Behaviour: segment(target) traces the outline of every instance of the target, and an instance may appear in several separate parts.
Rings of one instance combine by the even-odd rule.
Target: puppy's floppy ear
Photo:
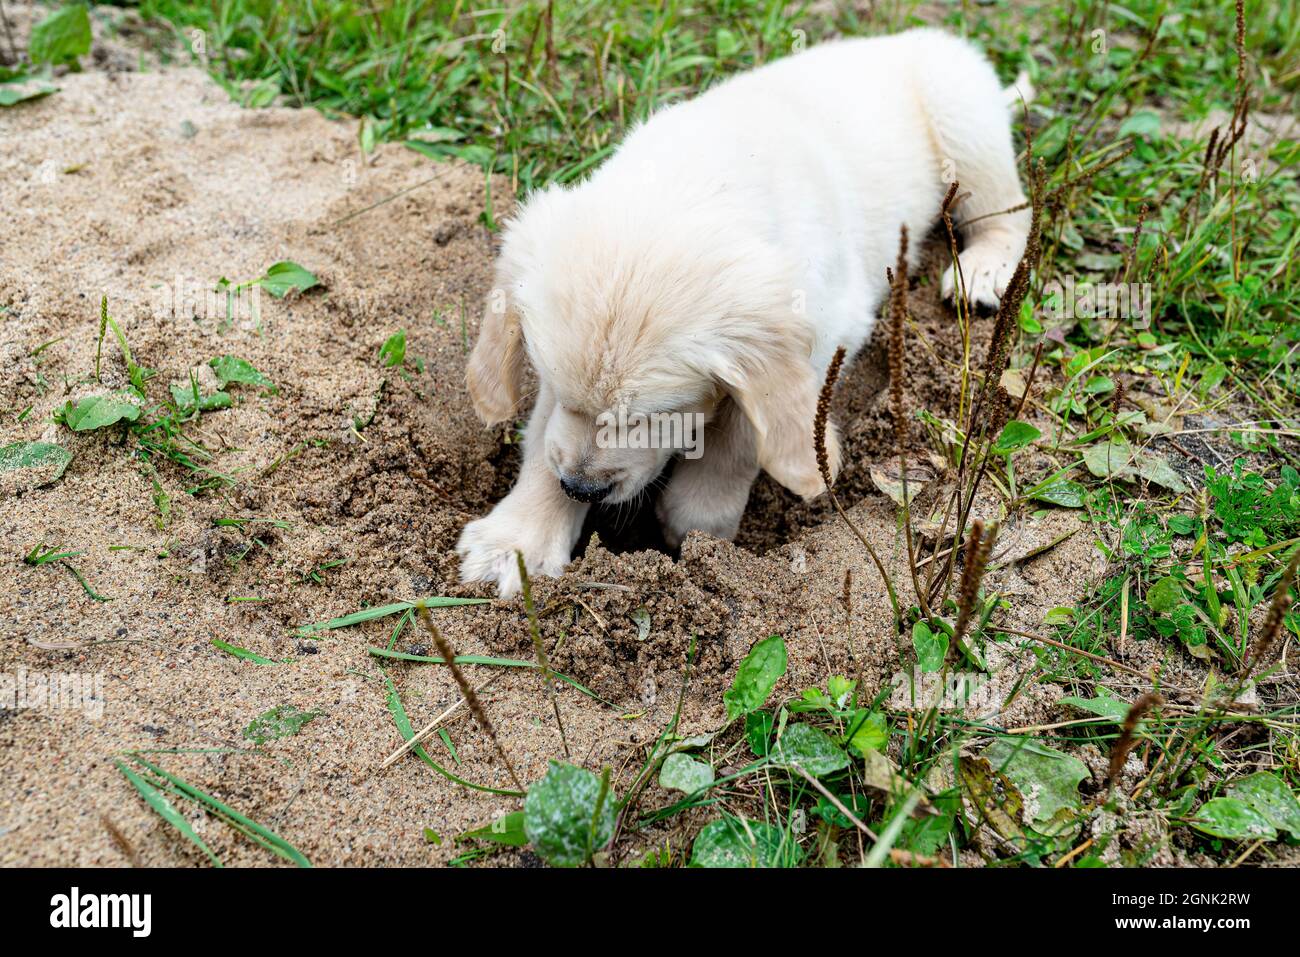
[[[480,325],[479,335],[469,358],[466,375],[467,386],[476,412],[486,425],[494,425],[507,420],[514,414],[520,395],[525,356],[524,341],[518,313],[503,290],[499,288],[490,293]]]
[[[802,337],[791,337],[789,330],[782,330],[783,335],[773,337],[763,345],[761,354],[741,361],[726,362],[716,373],[751,424],[756,434],[758,464],[780,484],[808,501],[827,489],[817,464],[813,430],[821,384],[816,378],[806,351],[799,348]],[[839,470],[840,451],[836,428],[828,423],[825,441],[832,480]]]

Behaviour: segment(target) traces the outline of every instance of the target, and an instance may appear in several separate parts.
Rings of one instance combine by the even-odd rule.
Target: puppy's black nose
[[[584,503],[598,503],[608,495],[612,488],[612,484],[603,484],[586,479],[572,476],[565,476],[560,479],[561,486],[566,495],[576,501]]]

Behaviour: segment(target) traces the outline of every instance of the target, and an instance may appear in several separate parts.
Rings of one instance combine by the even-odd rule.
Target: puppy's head
[[[649,211],[634,212],[575,191],[554,188],[534,195],[507,226],[496,276],[466,375],[477,414],[489,425],[505,421],[517,412],[527,358],[539,375],[541,391],[556,403],[542,434],[546,462],[567,494],[581,501],[619,503],[632,499],[654,480],[676,453],[690,458],[709,454],[707,425],[722,400],[733,400],[753,427],[758,464],[787,488],[808,499],[825,490],[816,462],[812,430],[820,386],[810,364],[813,330],[793,309],[796,291],[766,249],[736,248],[753,241],[727,234],[715,223],[661,222]],[[838,468],[839,452],[834,428],[828,428],[827,445],[833,475]]]

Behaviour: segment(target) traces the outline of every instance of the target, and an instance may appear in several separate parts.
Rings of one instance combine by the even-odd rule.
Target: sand
[[[92,707],[0,711],[0,865],[204,865],[203,855],[150,810],[113,763],[134,748],[289,840],[319,866],[445,864],[465,849],[450,838],[518,807],[516,800],[457,787],[410,754],[383,770],[382,760],[403,742],[387,706],[390,679],[418,728],[459,699],[451,675],[440,666],[375,658],[367,648],[388,646],[395,617],[306,639],[299,627],[368,607],[430,595],[492,597],[487,588],[459,586],[454,544],[460,529],[508,491],[519,461],[508,431],[481,428],[462,385],[465,357],[488,284],[495,237],[480,220],[485,184],[480,169],[430,160],[391,143],[363,156],[354,122],[331,122],[312,110],[242,109],[199,70],[177,68],[143,74],[113,67],[61,77],[59,94],[0,112],[0,200],[9,217],[0,244],[0,442],[54,441],[74,455],[64,477],[44,487],[9,490],[0,502],[0,674],[88,675],[103,682]],[[565,579],[535,582],[554,666],[606,700],[561,685],[559,696],[573,761],[596,770],[608,764],[622,793],[677,705],[690,643],[699,649],[683,704],[682,734],[717,730],[734,666],[760,637],[784,635],[791,665],[776,694],[792,695],[833,673],[860,674],[871,697],[901,663],[883,587],[855,539],[824,502],[806,506],[765,478],[757,486],[736,544],[691,535],[678,557],[637,548],[655,537],[644,522],[599,524]],[[100,296],[105,295],[138,363],[158,371],[148,388],[155,399],[193,372],[211,389],[210,357],[231,353],[249,361],[276,383],[276,392],[236,385],[234,408],[205,413],[185,431],[234,484],[190,494],[200,480],[169,462],[149,472],[124,444],[120,427],[77,434],[50,419],[65,402],[92,393]],[[1016,594],[1007,626],[1033,629],[1052,606],[1072,603],[1102,568],[1087,528],[1029,562],[1012,560],[1080,527],[1073,512],[1012,518],[992,586]],[[871,484],[870,468],[888,459],[890,418],[882,407],[885,373],[875,347],[848,371],[835,400],[847,455],[839,495],[896,572],[902,568],[896,507]],[[470,668],[521,778],[535,780],[562,751],[540,680],[532,670]],[[460,653],[532,658],[521,600],[435,611],[439,626]],[[315,272],[324,286],[280,301],[261,295],[258,316],[225,317],[204,295],[222,277],[241,282],[288,258]],[[502,789],[510,780],[484,737],[462,713],[447,726],[458,756],[434,739],[432,757],[466,779]],[[912,302],[924,348],[938,359],[957,360],[961,347],[950,311],[935,301],[938,253],[933,250]],[[284,862],[186,806],[190,822],[226,864],[258,866]],[[256,746],[243,731],[256,716],[281,705],[319,713],[297,733]],[[1006,727],[1060,718],[1059,688],[1034,686],[998,718]],[[941,371],[910,377],[909,401],[939,411],[952,404],[953,380]],[[626,840],[626,855],[668,838],[680,849],[703,819],[689,814]],[[94,600],[66,567],[21,562],[38,542],[81,553],[70,561],[104,602]],[[993,656],[996,682],[1009,688],[1033,657],[1008,645]],[[380,366],[379,346],[405,328],[408,361],[401,371]],[[120,386],[126,373],[110,335],[103,352],[102,381]],[[396,651],[433,654],[428,636],[410,627],[395,639]],[[259,666],[212,645],[214,638],[280,663]],[[528,852],[505,852],[494,863],[528,863]],[[853,574],[849,613],[841,605],[846,570]],[[170,502],[163,520],[154,480]],[[648,803],[669,798],[652,786]]]

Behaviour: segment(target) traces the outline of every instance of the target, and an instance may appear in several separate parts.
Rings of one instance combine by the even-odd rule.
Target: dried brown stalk
[[[1112,750],[1108,773],[1108,786],[1112,791],[1129,754],[1136,743],[1135,733],[1141,719],[1152,707],[1165,703],[1159,694],[1152,692],[1141,695],[1129,709],[1123,723],[1120,737]]]
[[[521,791],[526,790],[520,781],[492,725],[480,700],[457,663],[454,650],[448,641],[442,635],[434,623],[427,608],[422,602],[415,605],[416,611],[424,626],[431,636],[440,656],[444,659],[454,678],[468,707],[476,722],[488,737],[502,760],[515,787]]]
[[[561,739],[562,747],[566,757],[571,756],[554,686],[553,674],[542,638],[531,590],[531,585],[522,551],[516,551],[517,565],[521,580],[521,586],[529,625],[530,635],[538,661],[546,691],[551,704]]]

